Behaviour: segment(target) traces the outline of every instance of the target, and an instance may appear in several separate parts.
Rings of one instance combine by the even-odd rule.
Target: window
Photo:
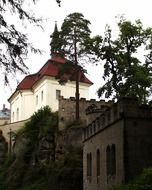
[[[115,175],[116,173],[116,156],[115,145],[113,144],[111,148],[111,175]]]
[[[60,90],[56,90],[56,99],[59,100],[59,98],[61,95],[61,91]]]
[[[100,176],[100,151],[101,150],[97,149],[96,156],[96,171],[97,173],[96,172],[97,177]]]
[[[93,125],[93,132],[96,133],[96,125],[95,120],[92,125]]]
[[[92,176],[92,154],[90,152],[90,162],[89,166],[90,170],[90,176]]]
[[[86,137],[86,129],[84,127],[83,134],[84,140]]]
[[[92,176],[92,154],[90,153],[88,154],[87,155],[87,176]]]
[[[19,108],[17,108],[17,115],[16,113],[17,117],[17,122],[19,119]]]
[[[43,101],[43,91],[41,91],[41,101]]]
[[[14,122],[14,111],[12,114],[12,122]]]
[[[108,109],[107,114],[107,118],[109,124],[111,118],[110,111]]]
[[[100,118],[97,118],[96,123],[98,130],[100,129]]]
[[[87,127],[87,138],[89,135],[89,127]]]
[[[115,146],[113,143],[111,147],[109,146],[107,147],[106,154],[106,160],[107,172],[107,176],[111,175],[115,175],[116,173],[116,153]]]
[[[106,150],[106,164],[107,172],[107,176],[109,176],[111,174],[110,169],[110,164],[111,166],[110,161],[110,146],[108,146]]]
[[[105,115],[102,115],[102,124],[104,127],[105,123]]]
[[[36,105],[38,105],[38,95],[36,95]]]
[[[92,135],[92,126],[88,127],[90,128],[90,135]]]
[[[89,154],[87,154],[87,176],[89,176]]]

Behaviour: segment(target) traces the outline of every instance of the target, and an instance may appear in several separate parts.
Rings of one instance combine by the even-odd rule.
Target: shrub
[[[141,175],[132,181],[125,185],[119,186],[114,187],[113,190],[152,190],[152,168],[146,168],[148,169],[144,169]]]

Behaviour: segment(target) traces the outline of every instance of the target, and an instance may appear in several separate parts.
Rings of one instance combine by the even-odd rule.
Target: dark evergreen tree
[[[74,62],[75,62],[75,46],[76,44],[76,48],[78,61],[79,65],[81,61],[82,64],[82,57],[86,56],[87,53],[86,48],[86,42],[90,37],[91,32],[89,28],[90,23],[91,25],[90,21],[84,18],[83,14],[79,13],[74,13],[70,14],[65,18],[61,27],[61,37],[63,41],[62,42],[62,50],[67,57]]]

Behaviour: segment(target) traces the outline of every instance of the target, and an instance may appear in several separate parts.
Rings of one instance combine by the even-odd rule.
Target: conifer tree
[[[86,47],[86,41],[91,38],[90,37],[91,32],[89,28],[90,22],[90,21],[84,18],[83,14],[75,12],[75,13],[70,14],[65,18],[61,27],[61,33],[60,37],[62,42],[61,45],[61,49],[62,53],[72,62],[68,62],[66,67],[65,67],[61,73],[65,73],[69,72],[70,75],[71,73],[71,78],[73,78],[76,82],[76,91],[75,95],[76,99],[76,117],[75,115],[76,120],[79,120],[79,85],[80,71],[84,71],[82,65],[81,66],[82,61],[82,57],[86,57],[86,55],[90,54],[87,52],[89,52]]]
[[[86,47],[86,42],[90,37],[91,32],[89,28],[90,23],[91,24],[89,20],[85,19],[83,14],[79,13],[76,12],[76,13],[69,14],[64,20],[62,25],[61,28],[61,32],[62,46],[61,48],[65,55],[66,56],[71,60],[74,62],[75,62],[75,43],[76,45],[76,46],[78,62],[80,65],[80,61],[82,64],[82,57],[88,53]]]
[[[79,13],[75,13],[69,14],[64,20],[61,29],[59,36],[58,35],[59,40],[58,47],[57,51],[60,51],[61,54],[67,57],[70,61],[65,64],[64,65],[61,69],[59,74],[59,78],[63,78],[62,77],[65,73],[69,75],[71,79],[76,81],[76,120],[80,119],[79,118],[79,83],[80,71],[84,71],[82,64],[81,64],[84,59],[84,58],[88,58],[88,57],[91,53],[88,48],[87,43],[91,38],[90,36],[91,32],[89,28],[90,22],[90,21],[84,18],[83,14]],[[52,45],[51,49],[55,48],[52,42],[55,41],[52,39],[51,45]]]

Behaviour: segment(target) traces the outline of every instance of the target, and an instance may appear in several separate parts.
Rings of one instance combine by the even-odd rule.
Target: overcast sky
[[[23,31],[28,34],[29,38],[34,45],[45,52],[41,55],[29,55],[26,62],[29,68],[30,73],[34,73],[38,71],[45,63],[50,57],[50,49],[49,45],[50,41],[50,36],[54,29],[55,20],[57,21],[59,30],[64,19],[67,15],[71,13],[78,12],[82,13],[86,19],[90,20],[91,24],[90,28],[94,36],[98,34],[103,35],[106,24],[109,24],[115,33],[117,31],[116,24],[116,16],[120,15],[124,15],[126,19],[133,21],[139,19],[142,21],[145,27],[152,26],[151,11],[152,4],[152,0],[104,0],[106,1],[100,0],[62,0],[61,7],[58,7],[55,0],[39,0],[39,1],[34,8],[34,12],[35,12],[37,16],[44,18],[43,26],[44,28],[44,32],[40,29],[29,27],[26,29],[20,26]],[[96,98],[97,96],[95,95],[96,91],[101,84],[103,84],[102,77],[103,72],[101,66],[95,67],[97,66],[87,66],[88,74],[88,78],[92,80],[94,84],[90,90],[90,98]],[[1,83],[0,92],[0,110],[4,102],[9,107],[7,100],[15,89],[17,85],[12,85],[12,91],[5,87]],[[8,15],[8,20],[9,18],[10,23],[15,22],[13,17]],[[21,80],[24,76],[21,76],[20,79]],[[33,7],[28,8],[33,10]]]

